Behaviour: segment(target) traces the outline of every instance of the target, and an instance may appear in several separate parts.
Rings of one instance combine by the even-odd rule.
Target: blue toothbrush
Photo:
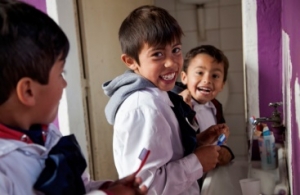
[[[218,138],[217,145],[219,146],[223,144],[226,138],[225,134],[221,134]]]

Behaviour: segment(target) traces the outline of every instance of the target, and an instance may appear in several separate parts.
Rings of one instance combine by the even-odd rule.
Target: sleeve
[[[90,176],[87,171],[85,171],[82,176],[83,183],[84,183],[87,194],[85,195],[111,195],[106,192],[101,190],[100,191],[101,186],[105,183],[109,181],[94,181],[90,179]]]
[[[1,171],[0,174],[0,194],[3,195],[13,195],[13,182],[8,179]]]
[[[202,167],[197,158],[193,153],[183,158],[183,152],[181,147],[176,145],[181,144],[180,137],[175,133],[178,133],[176,129],[172,129],[164,116],[156,110],[149,108],[139,108],[133,111],[125,113],[118,113],[116,119],[114,130],[114,156],[116,167],[121,178],[130,174],[136,171],[140,165],[141,161],[138,157],[143,148],[150,150],[150,154],[144,166],[138,174],[137,176],[141,177],[143,181],[143,184],[149,188],[148,194],[173,195],[180,194],[188,189],[196,180],[202,176]]]

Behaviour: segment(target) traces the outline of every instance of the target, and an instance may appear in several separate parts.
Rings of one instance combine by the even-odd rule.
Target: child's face
[[[215,98],[219,92],[223,89],[224,83],[223,81],[224,77],[224,64],[216,62],[214,58],[207,54],[200,53],[191,60],[186,73],[182,71],[181,76],[182,82],[186,85],[192,96],[195,100],[202,104],[204,104],[209,101]]]
[[[64,68],[65,61],[59,60],[57,60],[51,69],[49,76],[49,81],[47,85],[44,85],[38,84],[37,103],[37,118],[39,118],[40,119],[36,122],[39,123],[44,124],[48,124],[54,121],[54,120],[57,115],[58,111],[59,102],[61,98],[63,91],[67,84],[63,76]]]
[[[177,42],[175,43],[166,45],[165,47],[155,46],[149,47],[149,45],[145,43],[139,55],[140,66],[135,61],[134,72],[142,76],[150,81],[162,91],[169,91],[174,87],[176,79],[182,67],[183,63],[183,59],[181,49],[181,44]]]

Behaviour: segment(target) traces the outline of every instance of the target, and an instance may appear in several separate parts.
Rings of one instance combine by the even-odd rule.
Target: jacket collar
[[[4,139],[8,139],[20,141],[24,142],[28,144],[31,143],[35,143],[31,140],[30,136],[27,135],[24,130],[18,130],[20,131],[11,128],[2,124],[0,124],[0,138]],[[44,142],[45,141],[47,133],[48,127],[47,125],[41,125],[43,137]]]

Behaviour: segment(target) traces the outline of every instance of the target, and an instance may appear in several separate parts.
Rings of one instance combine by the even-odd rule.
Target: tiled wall
[[[228,143],[238,158],[245,158],[247,155],[247,143],[245,119],[244,92],[243,64],[242,47],[242,25],[241,2],[240,0],[210,0],[210,3],[204,4],[204,16],[205,40],[198,40],[197,21],[197,10],[196,5],[190,4],[184,4],[179,1],[181,0],[154,0],[154,4],[167,10],[177,19],[183,30],[185,35],[182,41],[183,43],[183,52],[184,54],[190,49],[196,46],[204,44],[210,44],[222,49],[229,60],[230,64],[227,85],[228,83],[229,93],[228,101],[225,107],[225,117],[231,132]]]

